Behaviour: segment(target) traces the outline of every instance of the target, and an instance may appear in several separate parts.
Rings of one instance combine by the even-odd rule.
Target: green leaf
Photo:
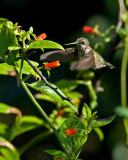
[[[77,111],[76,107],[69,102],[65,100],[61,100],[63,99],[55,92],[50,87],[46,86],[44,82],[42,81],[38,81],[31,84],[29,84],[27,83],[26,85],[38,91],[42,92],[42,93],[47,95],[56,100],[57,101],[61,102],[62,104],[67,106],[72,109],[76,112],[77,112]],[[59,88],[58,91],[59,92],[65,97],[66,97],[61,91]],[[54,88],[57,88],[55,85],[50,83]]]
[[[89,130],[90,129],[101,127],[110,123],[115,119],[115,115],[112,116],[104,119],[102,119],[92,120],[89,126]]]
[[[33,29],[32,25],[29,29],[29,33],[32,34],[33,33]]]
[[[3,123],[0,122],[0,136],[7,138],[6,137],[9,130],[9,126],[7,124]]]
[[[89,119],[91,116],[91,111],[87,104],[85,102],[82,110],[82,111],[84,118]]]
[[[11,114],[17,114],[20,118],[22,115],[22,114],[20,110],[16,108],[3,103],[0,103],[0,113],[7,114],[13,113]]]
[[[5,157],[5,160],[20,160],[20,156],[18,152],[14,146],[7,140],[2,137],[0,137],[0,154],[4,156],[2,157]]]
[[[45,94],[39,93],[37,93],[34,97],[37,99],[44,100],[54,103],[56,103],[56,101],[52,98],[49,96]]]
[[[60,49],[64,50],[64,48],[59,44],[55,42],[47,40],[38,40],[33,42],[29,45],[28,46],[27,50],[28,48],[28,50],[31,49]]]
[[[7,64],[7,63],[4,63],[0,64],[0,74],[5,75],[10,75],[11,72],[15,72],[13,67]]]
[[[126,118],[128,118],[128,107],[126,108],[119,106],[115,108],[115,113],[119,116]]]
[[[45,150],[45,152],[55,157],[56,158],[61,158],[65,160],[68,160],[68,158],[66,154],[64,152],[56,150]]]
[[[18,55],[18,51],[17,50],[11,51],[8,50],[8,47],[14,44],[15,44],[19,43],[17,41],[17,39],[13,31],[8,28],[5,24],[3,24],[2,29],[0,31],[0,56],[3,61],[10,65],[16,66],[15,65],[15,60]],[[5,55],[7,55],[6,59],[5,56]]]
[[[28,62],[24,60],[23,69],[22,73],[27,75],[31,75],[30,74],[34,76],[39,77],[39,76],[34,70],[28,63]],[[20,71],[21,61],[20,59],[17,63],[17,67],[18,71]],[[31,61],[36,68],[39,64],[37,62]]]
[[[64,143],[67,148],[71,151],[72,151],[73,147],[72,136],[69,136],[65,135],[65,130],[72,129],[72,128],[76,129],[76,131],[75,135],[73,135],[75,139],[75,143],[77,143],[80,139],[82,137],[81,133],[83,133],[84,127],[83,123],[81,121],[78,117],[74,116],[71,116],[71,117],[64,121],[60,127],[59,131],[59,135],[62,142],[63,143]]]
[[[103,141],[104,139],[104,135],[103,131],[99,128],[94,128],[94,130],[98,136],[100,141]]]
[[[11,141],[16,137],[26,132],[39,127],[43,126],[44,122],[43,120],[38,118],[39,117],[31,116],[24,116],[20,119],[20,123],[18,118],[17,120],[14,124],[11,131],[10,138]]]
[[[1,29],[3,25],[3,24],[8,20],[4,18],[0,18],[0,29]]]
[[[9,50],[17,50],[21,49],[21,46],[18,44],[13,44],[9,46],[8,49]]]

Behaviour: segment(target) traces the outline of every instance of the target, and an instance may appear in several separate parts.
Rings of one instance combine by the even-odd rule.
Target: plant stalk
[[[61,141],[59,137],[58,131],[56,129],[52,123],[49,119],[47,115],[38,103],[35,99],[32,94],[27,87],[23,80],[22,81],[20,77],[20,82],[25,91],[33,103],[39,111],[48,124],[49,124],[57,138],[63,149],[68,156],[70,160],[71,160],[71,156],[67,150],[65,146]]]

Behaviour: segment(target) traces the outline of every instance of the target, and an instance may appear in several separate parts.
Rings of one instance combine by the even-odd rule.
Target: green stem
[[[22,52],[22,56],[20,68],[20,73],[19,71],[20,78],[22,76],[23,66],[25,54],[25,52]]]
[[[122,61],[121,72],[121,103],[122,107],[125,107],[123,108],[127,107],[127,98],[126,83],[126,73],[127,69],[128,53],[128,36],[127,34],[125,41],[125,48],[123,57]],[[126,18],[122,20],[124,20],[125,28],[128,35],[128,22],[127,11],[123,0],[118,0],[121,12],[121,18],[125,17]],[[126,138],[127,152],[127,160],[128,160],[128,119],[124,118],[123,121],[126,134]]]
[[[128,35],[126,38],[125,48],[124,55],[122,60],[121,73],[121,103],[123,107],[126,107],[127,103],[126,87],[126,75],[127,65],[128,53],[127,55],[128,51]]]
[[[59,137],[59,135],[56,129],[52,123],[49,119],[45,112],[44,111],[35,99],[32,94],[27,87],[23,80],[22,81],[20,77],[20,82],[22,86],[31,100],[35,106],[39,111],[42,115],[48,124],[49,124],[57,138],[63,149],[68,156],[70,160],[71,158],[71,157],[65,146],[61,141]]]

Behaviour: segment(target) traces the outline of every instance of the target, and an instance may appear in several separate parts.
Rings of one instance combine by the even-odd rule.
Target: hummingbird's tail
[[[110,68],[111,69],[115,68],[115,66],[108,62],[106,62],[106,67]]]

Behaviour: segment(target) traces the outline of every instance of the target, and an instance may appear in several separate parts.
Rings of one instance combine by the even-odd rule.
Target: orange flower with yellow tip
[[[83,32],[86,33],[94,35],[96,35],[100,32],[95,28],[93,28],[89,26],[84,26],[83,28]]]
[[[44,67],[48,69],[54,68],[60,66],[60,65],[59,61],[55,61],[50,63],[46,63],[45,62]]]
[[[46,38],[47,37],[46,33],[43,33],[37,37],[36,38],[35,40],[37,40],[41,39],[42,40]]]

